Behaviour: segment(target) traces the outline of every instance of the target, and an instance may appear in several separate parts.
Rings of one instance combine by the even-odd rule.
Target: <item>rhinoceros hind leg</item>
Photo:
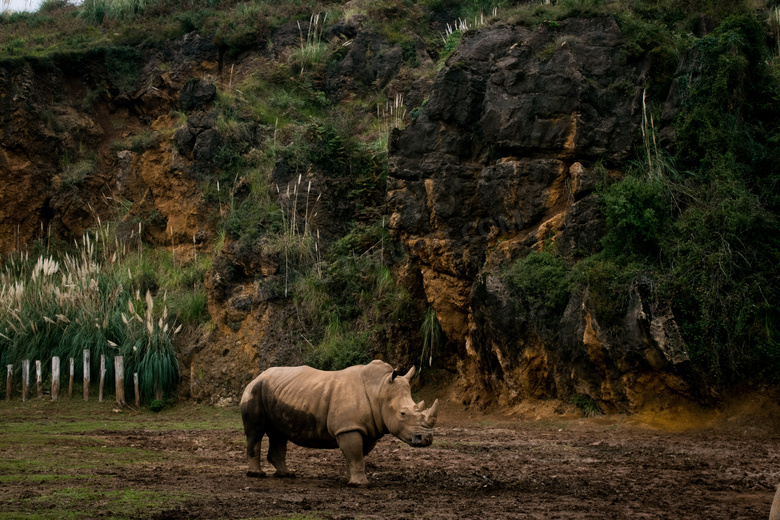
[[[265,474],[261,467],[261,448],[262,438],[264,434],[262,431],[252,430],[247,433],[247,456],[249,465],[249,469],[246,476],[255,478],[264,477]]]
[[[349,477],[348,486],[364,486],[369,485],[365,471],[364,446],[363,436],[358,432],[353,431],[339,435],[337,439],[339,446],[347,462]]]
[[[272,438],[269,437],[269,449],[267,458],[270,463],[275,467],[276,471],[274,475],[276,477],[295,477],[294,472],[291,472],[286,465],[287,442],[287,438],[280,438],[276,437]]]

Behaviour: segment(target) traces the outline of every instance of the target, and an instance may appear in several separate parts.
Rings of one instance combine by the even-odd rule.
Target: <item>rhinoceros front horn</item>
[[[434,427],[437,421],[438,409],[438,399],[436,399],[433,405],[427,410],[423,412],[423,421],[426,427],[430,428]]]

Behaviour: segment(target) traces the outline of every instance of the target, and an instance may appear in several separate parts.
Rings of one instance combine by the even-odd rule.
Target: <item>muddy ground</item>
[[[361,489],[347,488],[344,463],[339,451],[315,450],[289,446],[288,463],[298,477],[250,479],[244,476],[246,468],[238,414],[235,427],[168,429],[127,428],[126,423],[83,433],[105,447],[156,454],[145,461],[109,464],[104,469],[87,467],[79,477],[87,484],[96,478],[106,487],[106,472],[111,486],[166,495],[187,491],[183,499],[137,515],[159,519],[270,518],[385,519],[417,518],[630,519],[767,519],[775,484],[780,480],[780,418],[773,403],[753,403],[754,415],[717,413],[693,419],[668,411],[662,416],[606,416],[587,418],[526,410],[517,416],[470,414],[451,407],[442,411],[434,445],[413,450],[390,435],[381,440],[366,461],[371,486]],[[42,481],[34,485],[0,478],[0,507],[13,517],[20,499],[57,484]],[[97,499],[94,504],[81,504],[77,518],[113,517],[111,509]],[[14,457],[13,447],[0,455]],[[81,473],[76,460],[70,471]],[[204,406],[198,413],[209,414]]]

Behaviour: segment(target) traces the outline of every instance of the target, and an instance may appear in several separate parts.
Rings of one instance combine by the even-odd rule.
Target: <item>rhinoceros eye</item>
[[[401,410],[400,415],[403,419],[406,415],[406,412],[402,411]]]

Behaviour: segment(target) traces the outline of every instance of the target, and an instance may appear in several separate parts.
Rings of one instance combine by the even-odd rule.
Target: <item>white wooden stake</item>
[[[105,380],[106,370],[106,363],[105,354],[101,354],[100,361],[100,370],[99,393],[99,402],[103,402],[103,393]]]
[[[7,368],[6,394],[6,400],[10,400],[11,398],[13,383],[13,365],[8,363]]]
[[[74,383],[75,371],[74,362],[74,358],[69,358],[69,376],[70,374],[69,383],[68,398],[71,399],[72,397]]]
[[[140,408],[140,396],[139,385],[138,372],[134,373],[134,378],[135,400],[135,404],[137,408]]]
[[[86,349],[83,352],[83,397],[85,401],[88,401],[89,396],[90,376],[90,351]]]
[[[124,373],[123,356],[114,356],[115,378],[115,390],[116,402],[120,405],[126,405],[124,387],[125,389]]]
[[[42,378],[42,368],[40,359],[35,361],[36,373],[37,395],[39,399],[43,397]]]
[[[22,360],[22,401],[28,401],[29,387],[30,365],[30,360]]]
[[[52,359],[52,373],[51,394],[51,398],[54,402],[59,399],[60,382],[60,358],[55,355]]]

